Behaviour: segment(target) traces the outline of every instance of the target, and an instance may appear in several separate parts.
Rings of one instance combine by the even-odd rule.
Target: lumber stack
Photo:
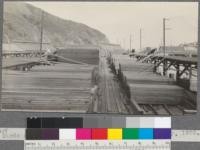
[[[131,98],[139,104],[163,104],[176,105],[181,103],[186,100],[188,100],[188,97],[184,89],[176,85],[174,80],[170,79],[170,78],[153,73],[153,66],[152,64],[137,62],[139,61],[134,60],[126,55],[120,55],[116,54],[118,55],[113,55],[114,60],[115,58],[116,65],[120,64],[124,75],[127,77],[127,81],[130,87],[131,91]]]
[[[90,101],[91,75],[92,69],[93,71],[93,66],[74,64],[59,63],[54,65],[48,66],[36,66],[32,68],[29,72],[10,70],[3,70],[2,100],[2,106],[3,110],[9,110],[32,111],[44,111],[77,112],[86,112],[88,108]]]
[[[61,49],[57,51],[58,56],[63,56],[61,57],[69,58],[73,60],[79,61],[85,63],[94,65],[98,65],[99,63],[99,50],[94,48],[85,48],[77,47],[75,48],[69,48]]]

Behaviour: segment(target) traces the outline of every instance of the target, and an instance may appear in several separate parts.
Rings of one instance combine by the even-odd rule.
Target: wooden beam
[[[154,107],[152,107],[154,106],[150,104],[147,106],[149,106],[154,113],[154,114],[158,115],[158,113]]]
[[[164,59],[163,64],[163,74],[165,77],[166,73],[167,60]]]
[[[181,77],[186,70],[188,70],[188,66],[184,66],[184,69],[179,73],[179,77]]]
[[[170,64],[166,67],[166,71],[167,70],[176,63],[174,62],[176,61],[171,61]]]
[[[155,73],[157,69],[156,65],[157,61],[155,58],[154,63],[153,72]]]
[[[180,65],[178,64],[176,64],[176,80],[177,82],[180,78],[180,74],[179,76],[180,72]]]
[[[164,60],[165,59],[161,59],[160,62],[157,62],[159,63],[154,66],[157,67],[164,61]],[[158,60],[159,60],[159,59],[158,58]]]
[[[164,104],[163,107],[169,115],[173,115],[173,113],[171,112],[166,104]]]
[[[177,108],[184,114],[184,108],[182,106],[178,105],[177,104]]]

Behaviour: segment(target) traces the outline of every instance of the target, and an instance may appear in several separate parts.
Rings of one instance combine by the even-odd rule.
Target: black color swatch
[[[83,118],[79,118],[75,117],[77,118],[69,117],[71,118],[40,118],[34,119],[34,118],[32,119],[28,118],[27,121],[27,128],[83,128]]]
[[[42,139],[42,129],[30,128],[28,129],[26,129],[26,140],[38,140]]]
[[[60,118],[41,118],[42,122],[42,128],[60,128],[57,126],[57,122],[58,123]]]
[[[63,126],[59,128],[83,128],[83,118],[65,118],[63,122],[65,123],[61,125],[63,125]]]
[[[27,128],[41,128],[41,119],[39,118],[27,118]]]

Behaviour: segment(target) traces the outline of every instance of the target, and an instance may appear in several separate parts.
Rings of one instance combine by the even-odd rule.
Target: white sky
[[[128,48],[129,46],[129,38],[132,33],[132,46],[135,48],[139,48],[139,31],[142,27],[142,47],[151,46],[156,47],[160,45],[162,41],[162,19],[165,17],[170,19],[166,23],[167,27],[172,28],[166,31],[166,39],[167,45],[175,45],[186,42],[196,42],[198,33],[197,34],[198,24],[198,2],[29,2],[29,3],[46,11],[61,18],[65,19],[83,23],[89,26],[99,30],[105,34],[112,43],[121,43],[122,46]]]

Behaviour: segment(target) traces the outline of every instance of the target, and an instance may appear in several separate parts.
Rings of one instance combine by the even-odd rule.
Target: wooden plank
[[[186,98],[184,93],[184,89],[176,85],[175,86],[175,81],[165,76],[161,76],[153,73],[153,64],[146,63],[142,63],[134,60],[125,55],[117,54],[112,54],[113,58],[116,59],[115,64],[116,65],[121,64],[121,67],[123,72],[126,77],[131,89],[131,96],[137,103],[142,104],[178,104],[185,99],[188,99],[188,97]]]
[[[2,103],[3,109],[14,110],[22,110],[26,111],[31,110],[54,111],[52,110],[65,111],[71,111],[80,112],[78,111],[86,112],[89,106],[90,100],[91,77],[91,73],[94,66],[88,66],[65,64],[61,63],[50,66],[38,66],[34,67],[31,71],[27,72],[8,70],[3,70],[3,78],[2,99]]]
[[[19,57],[15,58],[16,57],[12,58],[14,57],[10,58],[3,58],[2,64],[2,68],[5,68],[11,66],[23,64],[34,62],[39,62],[39,59],[37,58],[23,58]]]

